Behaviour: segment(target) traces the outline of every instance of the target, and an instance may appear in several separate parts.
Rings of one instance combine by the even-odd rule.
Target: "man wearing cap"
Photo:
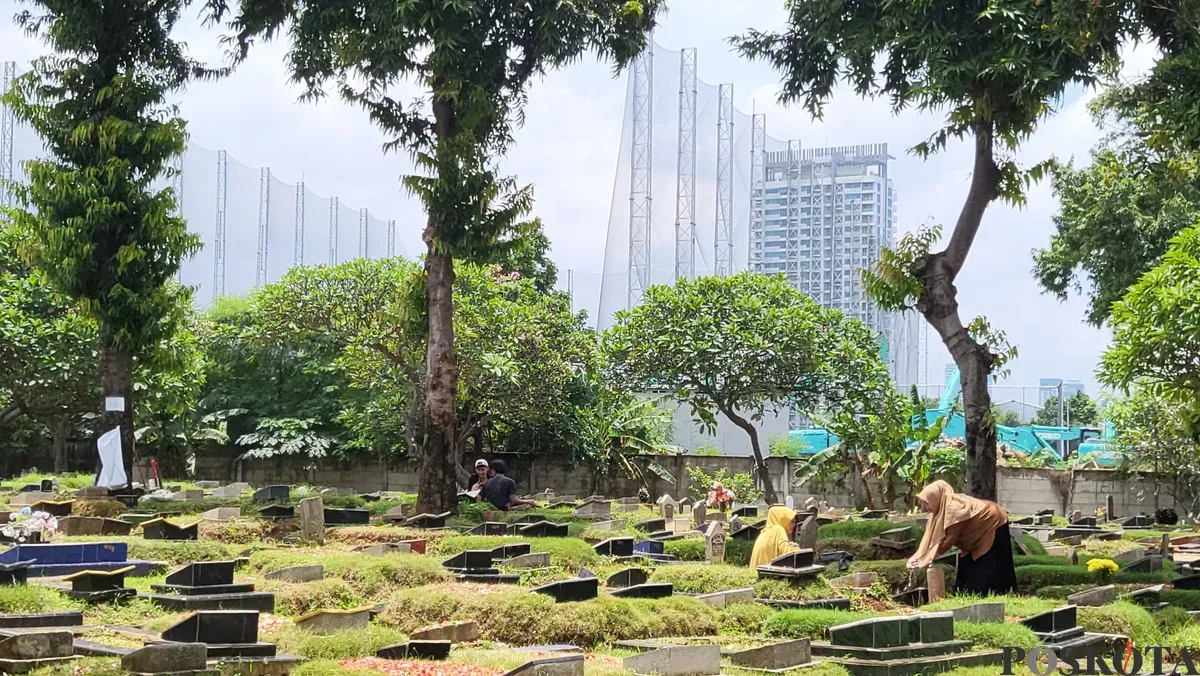
[[[471,487],[471,491],[481,491],[489,478],[489,463],[483,458],[476,460],[474,467],[476,472],[477,482]]]

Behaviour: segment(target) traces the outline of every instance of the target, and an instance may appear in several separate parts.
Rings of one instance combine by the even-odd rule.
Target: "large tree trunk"
[[[428,308],[428,336],[427,353],[428,375],[425,382],[426,420],[426,441],[421,465],[418,504],[419,512],[440,513],[454,510],[457,503],[457,467],[461,449],[457,440],[456,401],[458,366],[454,343],[453,312],[453,263],[450,257],[438,251],[431,241],[433,237],[432,226],[426,232],[426,240],[430,245],[426,257]]]
[[[967,476],[966,492],[978,498],[995,500],[997,496],[996,471],[996,431],[990,415],[991,404],[987,384],[996,357],[970,336],[959,315],[954,282],[965,261],[988,204],[999,196],[1000,173],[993,156],[993,131],[990,125],[980,124],[975,131],[975,159],[970,189],[946,249],[918,261],[912,273],[922,282],[922,292],[916,307],[940,336],[961,372],[966,430]]]
[[[757,431],[750,422],[733,411],[722,408],[722,412],[735,424],[744,430],[750,438],[752,450],[756,465],[755,470],[759,483],[763,486],[764,499],[768,505],[775,505],[777,501],[777,495],[772,484],[769,470],[762,453]]]
[[[126,477],[130,487],[134,481],[133,470],[134,443],[132,353],[112,345],[102,345],[100,352],[100,383],[103,411],[101,418],[101,435],[119,426],[121,433],[121,450]],[[123,410],[109,411],[108,398],[120,398]]]
[[[67,456],[66,449],[67,439],[70,427],[71,414],[65,413],[56,418],[52,432],[52,442],[54,457],[54,474],[64,474],[67,470]]]

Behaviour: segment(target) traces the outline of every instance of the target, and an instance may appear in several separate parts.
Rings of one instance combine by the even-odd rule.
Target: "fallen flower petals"
[[[289,625],[293,624],[292,620],[282,616],[265,613],[261,613],[259,619],[258,626],[259,632],[265,632],[277,630]]]
[[[344,659],[339,663],[343,668],[354,670],[375,670],[390,676],[499,676],[506,672],[501,668],[456,663],[413,660],[390,660],[374,657]]]

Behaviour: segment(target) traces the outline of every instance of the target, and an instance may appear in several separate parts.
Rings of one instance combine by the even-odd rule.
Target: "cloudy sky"
[[[260,45],[234,76],[216,83],[193,84],[179,99],[195,145],[227,149],[231,157],[249,166],[269,166],[283,182],[304,181],[323,195],[340,195],[343,202],[398,221],[403,249],[417,251],[422,220],[418,206],[398,188],[398,176],[410,170],[406,157],[381,155],[383,139],[361,112],[330,99],[318,104],[297,104],[297,89],[289,85],[282,62],[285,44]],[[777,76],[764,65],[749,63],[732,54],[725,39],[747,28],[774,29],[783,20],[782,0],[691,0],[673,4],[654,37],[665,49],[698,48],[700,78],[709,83],[734,82],[737,108],[767,113],[772,137],[800,140],[804,147],[887,142],[896,158],[889,171],[899,193],[898,232],[909,231],[927,223],[953,224],[969,181],[970,151],[959,143],[940,156],[925,162],[903,151],[939,128],[939,116],[907,112],[895,117],[885,102],[861,100],[848,90],[839,91],[820,122],[811,120],[803,110],[781,108],[775,101]],[[587,275],[601,272],[625,103],[626,81],[613,78],[609,66],[586,59],[533,85],[526,122],[504,167],[535,187],[536,213],[546,223],[559,267]],[[1108,334],[1084,325],[1082,301],[1063,303],[1041,294],[1031,275],[1031,249],[1047,244],[1056,205],[1047,185],[1033,187],[1024,210],[995,204],[989,211],[958,285],[963,320],[983,314],[1018,346],[1020,354],[1007,385],[1035,385],[1039,377],[1082,379],[1095,392],[1094,369]],[[1052,156],[1084,158],[1099,135],[1083,107],[1093,92],[1074,91],[1025,148],[1021,160],[1030,163]],[[21,7],[12,0],[0,0],[0,60],[29,61],[45,51],[6,20]],[[221,59],[220,34],[192,19],[178,29],[194,56],[212,61]],[[940,382],[949,356],[931,331],[928,374],[931,382]],[[1130,74],[1145,68],[1150,56],[1135,52],[1130,59]],[[999,398],[1022,398],[1015,388]]]

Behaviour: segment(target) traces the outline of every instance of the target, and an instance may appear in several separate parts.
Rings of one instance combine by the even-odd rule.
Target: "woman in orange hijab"
[[[938,480],[923,489],[918,497],[921,504],[931,514],[918,551],[908,561],[908,568],[925,568],[956,544],[963,553],[959,558],[956,591],[984,596],[990,594],[1004,594],[1013,590],[1016,583],[1007,512],[995,503],[956,493],[948,483]]]

